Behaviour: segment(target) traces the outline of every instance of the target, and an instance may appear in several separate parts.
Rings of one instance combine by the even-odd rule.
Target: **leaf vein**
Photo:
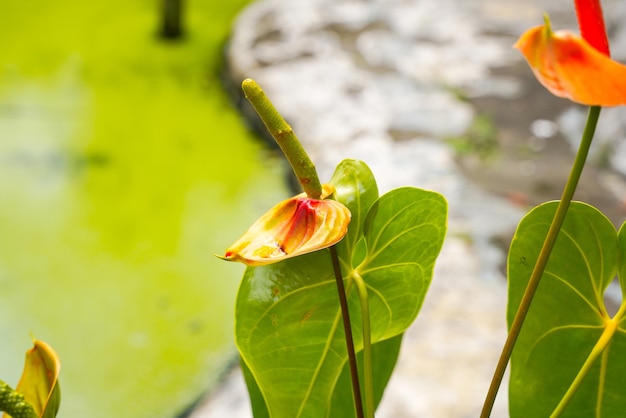
[[[582,292],[565,279],[558,275],[554,273],[548,271],[544,274],[551,276],[562,283],[567,287],[571,289],[585,304],[589,306],[590,310],[595,314],[602,318],[596,306],[582,294]]]

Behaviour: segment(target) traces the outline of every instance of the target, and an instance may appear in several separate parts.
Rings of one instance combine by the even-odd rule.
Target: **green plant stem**
[[[514,318],[510,326],[509,332],[494,373],[483,407],[480,417],[486,418],[490,415],[509,360],[536,291],[563,223],[584,167],[600,113],[601,107],[592,105],[589,110],[587,121],[573,166],[561,197],[547,235],[536,262],[526,289]]]
[[[330,253],[339,296],[342,318],[346,340],[346,345],[354,399],[355,409],[357,418],[364,418],[363,404],[361,395],[357,364],[351,327],[348,304],[341,269],[339,258],[335,246],[330,246]]]
[[[374,398],[372,366],[371,330],[370,323],[369,305],[367,288],[363,279],[355,270],[351,276],[356,286],[357,292],[359,296],[360,302],[362,320],[363,356],[363,375],[365,406],[365,413],[368,418],[374,418],[375,405]]]
[[[309,198],[320,199],[322,192],[322,187],[317,174],[316,168],[303,148],[291,127],[284,119],[276,109],[259,85],[253,79],[247,79],[242,82],[242,87],[246,99],[250,102],[272,136],[280,147],[290,164],[297,178],[303,189]]]
[[[588,357],[585,361],[574,380],[561,400],[549,418],[557,418],[562,414],[581,384],[583,380],[600,355],[602,354],[610,342],[619,324],[620,317],[616,316],[615,318],[606,320],[604,330]],[[601,416],[599,413],[595,416]]]

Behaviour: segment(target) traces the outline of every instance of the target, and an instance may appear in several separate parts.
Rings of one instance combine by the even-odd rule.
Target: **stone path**
[[[449,234],[437,264],[434,280],[418,319],[407,332],[396,371],[376,416],[446,418],[477,417],[505,336],[506,284],[502,273],[506,255],[503,249],[529,205],[559,197],[584,117],[582,109],[552,97],[539,87],[512,44],[525,29],[541,23],[543,12],[549,12],[555,28],[577,28],[570,1],[456,0],[266,0],[251,4],[238,19],[227,53],[228,71],[235,93],[242,78],[251,77],[258,81],[295,130],[316,163],[322,180],[330,178],[335,166],[344,158],[360,158],[372,168],[382,192],[407,184],[444,193],[450,204]],[[626,120],[621,109],[604,111],[593,158],[602,159],[606,168],[590,168],[581,187],[581,197],[602,208],[617,224],[625,220],[624,183],[626,148],[623,142]],[[247,396],[239,373],[236,369],[223,385],[191,417],[250,417]],[[615,58],[626,57],[625,5],[615,0],[605,3]],[[469,153],[455,154],[453,139],[477,131]],[[506,388],[502,389],[492,417],[507,417]],[[483,117],[483,126],[475,125]]]

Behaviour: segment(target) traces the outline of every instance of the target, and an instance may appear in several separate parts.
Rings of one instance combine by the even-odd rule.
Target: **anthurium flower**
[[[346,235],[351,216],[349,209],[337,201],[324,199],[334,192],[333,186],[324,184],[321,199],[308,198],[305,193],[283,201],[276,205],[262,216],[234,243],[227,249],[225,255],[221,258],[230,261],[239,261],[251,266],[259,266],[269,264],[329,247],[340,241]]]
[[[567,98],[575,102],[587,105],[614,106],[626,104],[626,66],[613,60],[608,56],[593,48],[587,41],[575,34],[568,31],[552,31],[547,17],[545,25],[531,28],[521,36],[515,45],[523,54],[538,80],[552,93],[559,97]]]
[[[35,339],[33,348],[27,351],[25,363],[22,375],[16,389],[12,395],[14,400],[19,398],[24,402],[12,406],[20,409],[15,411],[5,410],[13,416],[24,416],[42,418],[54,418],[57,414],[61,399],[60,391],[58,380],[61,365],[58,355],[47,343]],[[8,418],[9,414],[3,414],[2,418]],[[5,385],[5,395],[8,388]]]

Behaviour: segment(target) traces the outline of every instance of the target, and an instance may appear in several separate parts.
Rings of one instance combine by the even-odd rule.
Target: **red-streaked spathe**
[[[220,258],[230,261],[238,261],[250,266],[259,266],[273,263],[329,247],[337,243],[346,235],[351,216],[349,209],[339,202],[325,198],[331,195],[335,191],[332,185],[324,184],[322,199],[316,199],[308,198],[304,193],[283,201],[275,206],[263,215],[234,243],[227,249],[224,256]]]

